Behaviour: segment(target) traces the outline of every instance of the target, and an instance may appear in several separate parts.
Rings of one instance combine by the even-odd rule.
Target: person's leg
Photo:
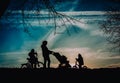
[[[48,68],[50,68],[50,64],[51,62],[49,56],[48,58]]]
[[[31,67],[34,68],[33,62],[32,64],[31,62]]]
[[[44,58],[44,68],[46,68],[46,58]]]
[[[36,66],[37,64],[35,62],[34,67],[34,68],[38,68]]]

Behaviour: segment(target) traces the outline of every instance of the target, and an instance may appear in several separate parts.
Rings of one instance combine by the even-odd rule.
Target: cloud
[[[120,69],[120,63],[115,63],[117,64],[111,64],[105,67],[108,68],[118,68],[119,67]]]
[[[97,30],[95,30],[91,31],[91,35],[94,36],[99,36],[104,37],[104,32],[99,30],[98,28]]]

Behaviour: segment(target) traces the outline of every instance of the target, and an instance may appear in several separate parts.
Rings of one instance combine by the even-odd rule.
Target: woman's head
[[[47,41],[43,41],[43,43],[42,41],[43,45],[47,45]]]

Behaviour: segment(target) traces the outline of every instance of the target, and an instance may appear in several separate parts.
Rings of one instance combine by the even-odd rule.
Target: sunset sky
[[[33,48],[39,53],[39,60],[43,62],[41,51],[40,45],[41,45],[43,40],[47,40],[48,42],[48,48],[53,51],[58,52],[62,55],[65,55],[68,59],[69,60],[72,67],[75,63],[75,59],[79,52],[83,57],[85,65],[89,67],[90,68],[111,67],[120,67],[120,54],[116,52],[112,52],[107,48],[110,48],[110,44],[106,41],[106,35],[100,29],[101,26],[100,23],[107,19],[104,15],[105,13],[105,8],[109,7],[110,6],[115,6],[119,4],[115,3],[112,3],[107,0],[64,0],[64,2],[58,3],[55,7],[55,9],[59,12],[80,20],[80,22],[76,22],[71,25],[70,23],[66,23],[68,28],[67,28],[70,33],[71,34],[68,34],[66,28],[57,28],[56,31],[58,33],[63,33],[61,34],[54,34],[55,30],[54,26],[53,25],[53,21],[48,22],[46,25],[46,21],[50,21],[48,20],[50,19],[45,16],[46,11],[42,11],[45,18],[45,19],[40,18],[39,21],[40,19],[41,24],[39,24],[38,20],[35,18],[30,18],[28,22],[32,25],[32,28],[28,27],[30,31],[31,35],[28,34],[23,31],[23,25],[19,23],[21,19],[18,12],[16,14],[15,12],[20,10],[21,8],[17,7],[22,3],[20,2],[25,0],[13,0],[6,11],[13,10],[15,14],[12,14],[6,21],[5,16],[4,14],[3,16],[3,20],[2,18],[1,23],[2,27],[0,29],[0,67],[19,67],[21,63],[27,62],[26,61],[27,55],[29,51]],[[50,54],[51,62],[51,67],[56,67],[59,63],[55,57],[51,55]],[[61,26],[62,23],[61,23],[58,19],[57,24]],[[26,14],[30,12],[32,10],[26,10]],[[26,8],[30,6],[31,5],[26,5]],[[53,4],[55,0],[51,0]],[[20,19],[16,19],[17,15]],[[7,22],[10,21],[10,23]],[[30,1],[32,0],[27,0]]]

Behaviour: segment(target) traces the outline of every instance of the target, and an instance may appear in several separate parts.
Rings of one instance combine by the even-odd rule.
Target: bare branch
[[[69,25],[73,26],[74,23],[78,22],[82,23],[81,21],[75,18],[64,14],[60,12],[57,12],[54,6],[55,5],[58,3],[60,3],[64,1],[62,0],[55,0],[54,4],[53,2],[50,1],[52,0],[25,0],[21,2],[23,3],[16,7],[20,8],[20,9],[16,11],[17,10],[13,10],[14,8],[13,9],[11,8],[12,9],[8,11],[10,12],[6,12],[6,18],[11,17],[14,12],[18,14],[19,14],[19,16],[15,18],[19,19],[17,22],[23,25],[24,29],[23,27],[24,32],[28,33],[30,36],[31,32],[30,34],[30,28],[33,29],[32,26],[31,22],[30,21],[31,18],[35,18],[31,20],[34,21],[36,18],[39,24],[40,26],[42,21],[41,20],[41,19],[45,19],[44,20],[47,26],[50,22],[53,22],[54,26],[53,27],[55,31],[54,32],[55,34],[64,33],[61,31],[57,31],[58,28],[65,28],[69,36],[70,34],[69,27],[70,27]],[[21,15],[22,19],[20,21],[19,17],[20,18]],[[12,22],[11,20],[8,22]],[[76,32],[78,31],[74,29]],[[45,18],[49,17],[48,18],[48,19]]]
[[[115,8],[111,8],[111,11],[107,11],[105,15],[107,15],[107,19],[106,20],[102,25],[101,30],[103,30],[106,35],[107,33],[107,40],[112,46],[112,50],[114,50],[120,52],[120,10]]]

